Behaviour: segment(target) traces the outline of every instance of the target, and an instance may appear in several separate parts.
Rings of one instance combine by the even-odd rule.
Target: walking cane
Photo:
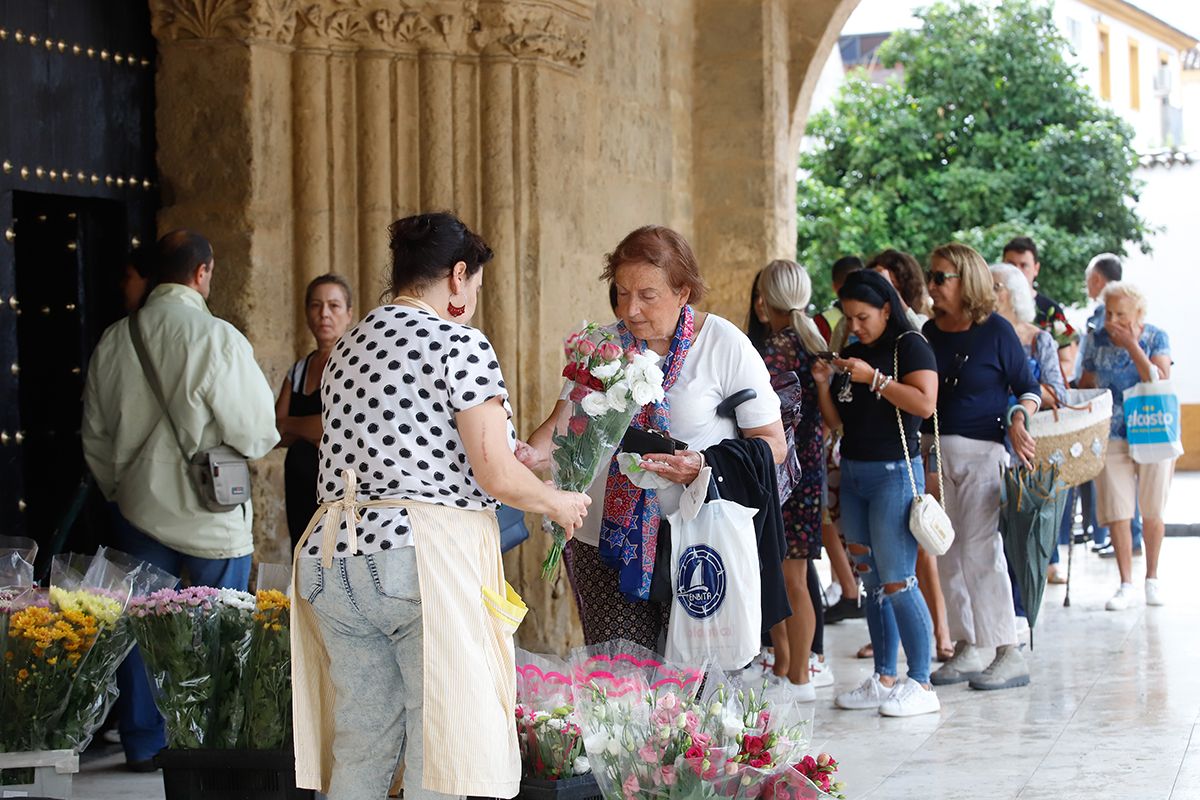
[[[1070,528],[1070,532],[1068,544],[1068,562],[1066,582],[1066,591],[1063,604],[1063,607],[1070,607],[1070,592],[1071,576],[1073,556],[1073,550],[1075,542],[1074,529],[1074,503],[1072,503],[1071,514],[1072,524]],[[1079,495],[1075,494],[1072,499]]]

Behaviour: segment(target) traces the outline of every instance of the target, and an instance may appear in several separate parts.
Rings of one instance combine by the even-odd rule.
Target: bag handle
[[[906,434],[903,423],[901,410],[894,405],[901,443],[904,454],[914,500],[919,497]],[[939,461],[937,474],[939,490],[938,503],[945,509],[945,497],[943,473],[941,460],[940,435],[936,406],[933,414],[935,447]],[[909,333],[917,333],[914,331],[907,331],[897,338],[893,354],[893,379],[899,382],[898,346],[900,338]]]
[[[172,430],[173,436],[185,464],[190,464],[192,460],[183,446],[178,430],[170,413],[159,379],[147,352],[140,327],[139,312],[134,312],[129,319],[129,331],[131,339],[145,377],[160,407]]]

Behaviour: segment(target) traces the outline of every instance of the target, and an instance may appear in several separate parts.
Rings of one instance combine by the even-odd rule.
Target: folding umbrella
[[[1042,465],[1032,469],[1021,466],[1005,469],[1003,473],[1000,519],[1000,528],[1006,556],[1016,581],[1032,633],[1039,611],[1046,583],[1049,560],[1057,544],[1058,531],[1068,497],[1068,489],[1060,483],[1057,467]]]

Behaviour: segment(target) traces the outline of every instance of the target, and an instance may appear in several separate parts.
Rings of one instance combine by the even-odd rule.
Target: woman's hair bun
[[[435,232],[435,223],[433,215],[426,214],[408,217],[395,221],[391,227],[391,233],[394,239],[398,239],[407,242],[421,242],[432,236]]]

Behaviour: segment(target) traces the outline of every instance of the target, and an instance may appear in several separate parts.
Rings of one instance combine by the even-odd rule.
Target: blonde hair
[[[994,277],[1002,282],[1008,291],[1014,314],[1019,321],[1032,323],[1036,316],[1036,305],[1032,290],[1028,281],[1020,270],[1006,263],[999,263],[991,266],[991,271]]]
[[[1107,301],[1113,297],[1126,297],[1133,303],[1139,322],[1143,321],[1148,310],[1148,302],[1146,297],[1138,287],[1129,282],[1117,281],[1108,283],[1100,295],[1102,301],[1107,305]]]
[[[997,299],[992,286],[992,276],[986,261],[975,249],[955,241],[938,247],[931,254],[930,259],[939,258],[951,264],[960,277],[962,289],[962,301],[964,309],[973,323],[978,324],[984,322],[997,308]]]
[[[765,304],[775,311],[789,313],[792,329],[797,333],[806,351],[811,354],[827,350],[827,344],[806,310],[811,300],[812,288],[810,276],[801,266],[791,260],[774,260],[764,268],[759,277],[758,290]]]

